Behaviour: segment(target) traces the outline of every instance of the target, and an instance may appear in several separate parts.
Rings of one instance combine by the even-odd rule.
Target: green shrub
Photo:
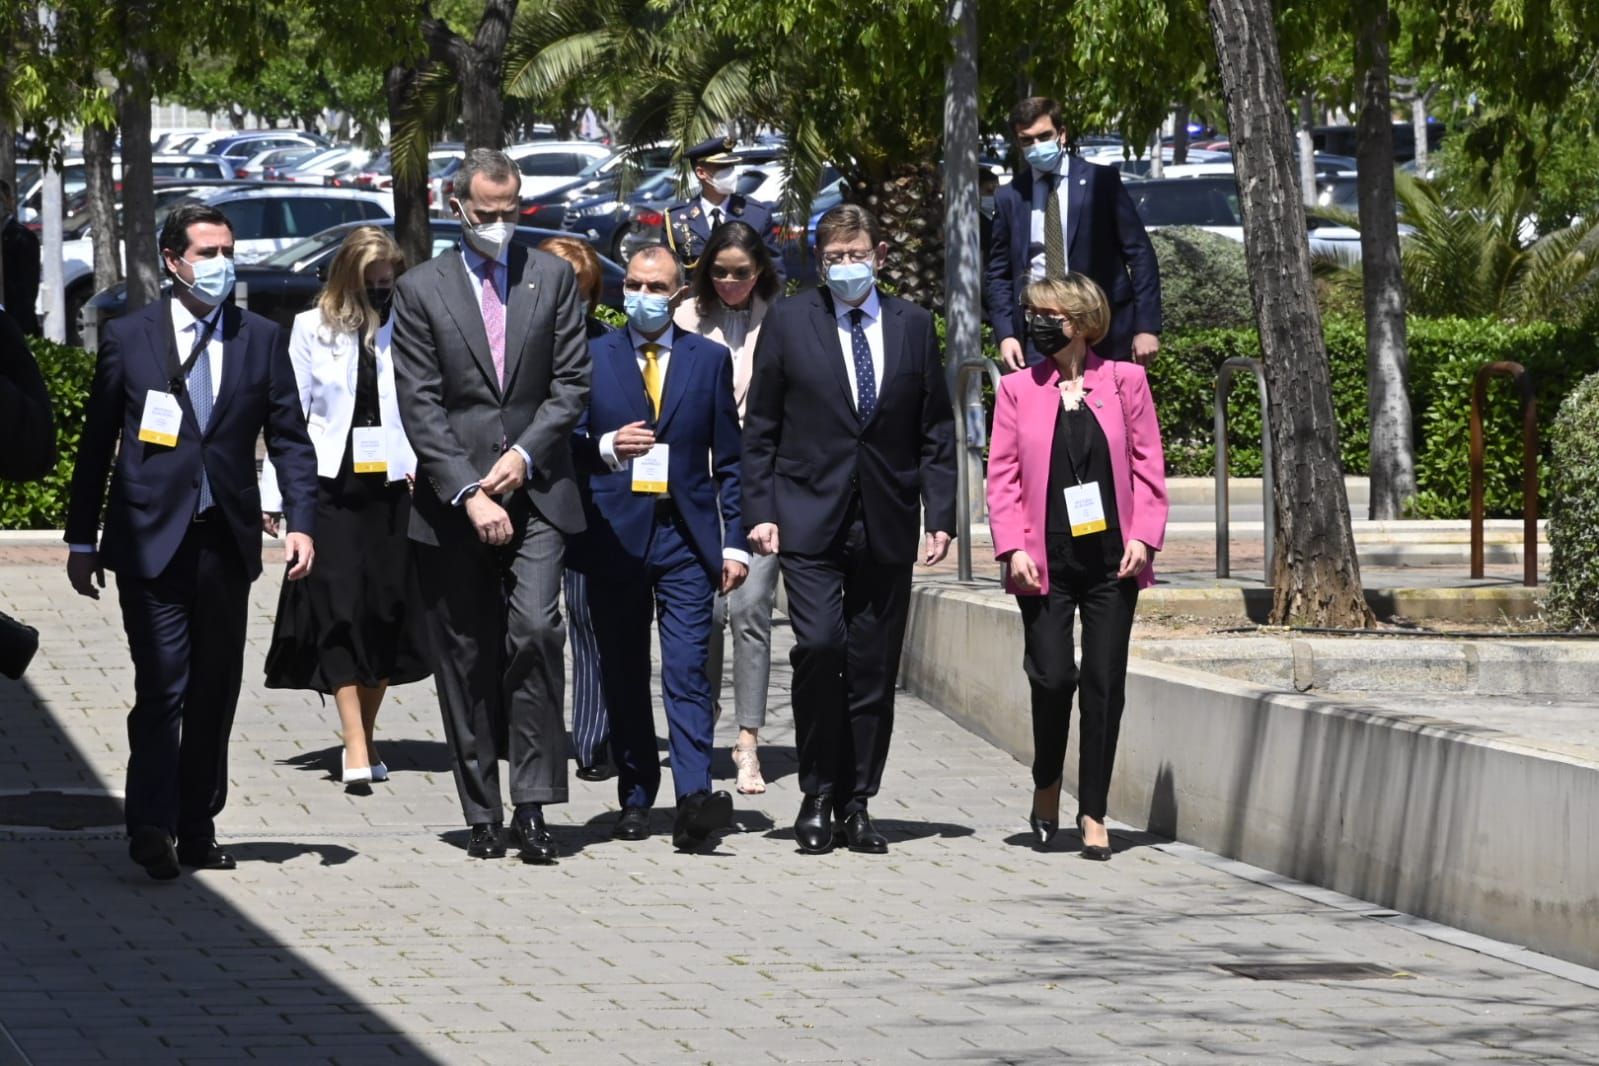
[[[1149,234],[1159,261],[1164,331],[1168,334],[1198,330],[1248,328],[1254,324],[1247,267],[1242,243],[1192,226],[1155,229]]]
[[[1548,537],[1552,551],[1549,592],[1545,607],[1550,622],[1561,629],[1599,629],[1599,373],[1584,378],[1562,403],[1551,428],[1550,453],[1551,486]]]
[[[1418,494],[1411,513],[1422,518],[1464,518],[1469,508],[1469,408],[1473,375],[1482,363],[1508,360],[1520,363],[1531,373],[1538,399],[1543,455],[1548,455],[1547,434],[1559,399],[1584,375],[1599,369],[1599,343],[1590,332],[1546,323],[1508,325],[1492,320],[1412,318],[1408,324],[1411,402],[1416,427]],[[1223,360],[1233,355],[1261,355],[1254,329],[1166,333],[1150,376],[1166,442],[1168,471],[1173,476],[1210,476],[1214,469],[1213,408],[1216,373]],[[1367,473],[1368,428],[1364,329],[1360,319],[1338,316],[1324,321],[1343,464],[1350,475]],[[1491,381],[1484,418],[1486,510],[1491,517],[1521,514],[1521,419],[1518,393],[1506,380]],[[1230,467],[1234,476],[1258,476],[1260,467],[1258,403],[1249,376],[1236,377],[1229,409]],[[1547,479],[1541,479],[1542,509],[1550,499]]]
[[[0,482],[0,529],[57,529],[64,526],[72,471],[75,464],[83,421],[83,412],[95,366],[95,356],[85,350],[56,344],[42,339],[30,339],[30,346],[38,362],[52,400],[59,456],[56,468],[42,481],[27,483]]]

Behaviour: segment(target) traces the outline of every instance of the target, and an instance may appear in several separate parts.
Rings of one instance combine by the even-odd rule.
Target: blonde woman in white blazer
[[[289,352],[318,465],[318,565],[312,579],[284,584],[266,666],[268,687],[317,691],[334,696],[344,739],[339,778],[349,787],[386,780],[389,773],[372,746],[376,717],[387,686],[421,680],[430,674],[418,591],[407,534],[415,457],[399,419],[390,349],[389,298],[404,261],[396,242],[381,228],[363,227],[351,231],[330,265],[327,283],[315,307],[295,317]],[[262,471],[263,524],[275,535],[281,501],[270,461]]]
[[[761,237],[752,226],[737,220],[724,223],[710,234],[690,284],[691,296],[674,310],[675,325],[726,346],[733,357],[734,393],[741,424],[744,416],[756,342],[766,312],[780,292],[780,284],[774,262]],[[758,733],[765,723],[770,672],[770,632],[779,572],[777,555],[753,555],[747,581],[728,596],[717,595],[707,668],[713,694],[721,693],[723,668],[722,627],[732,629],[735,711],[739,733],[731,754],[737,771],[736,787],[741,794],[754,794],[766,791],[758,756]]]

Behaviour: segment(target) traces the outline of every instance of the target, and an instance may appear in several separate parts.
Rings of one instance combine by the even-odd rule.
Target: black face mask
[[[391,305],[393,292],[392,288],[369,288],[365,289],[366,298],[371,306],[379,315],[381,319],[387,319]]]
[[[1065,347],[1071,342],[1066,332],[1064,323],[1055,319],[1037,318],[1029,321],[1029,335],[1034,345],[1041,354],[1050,355]]]

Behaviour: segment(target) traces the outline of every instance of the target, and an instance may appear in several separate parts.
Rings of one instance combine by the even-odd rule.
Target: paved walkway
[[[1593,1062],[1599,1059],[1599,1007],[1589,985],[1414,931],[1403,919],[1249,873],[1189,849],[1122,832],[1109,865],[1027,847],[1023,817],[1030,796],[1026,770],[917,700],[903,699],[883,797],[873,808],[894,844],[888,857],[798,855],[788,826],[797,803],[788,709],[777,696],[765,755],[772,791],[737,803],[739,828],[710,855],[676,855],[665,834],[636,845],[609,841],[615,789],[574,781],[574,801],[554,814],[566,857],[553,869],[468,861],[430,686],[396,692],[379,721],[393,780],[367,796],[347,796],[330,777],[339,750],[331,707],[256,685],[277,589],[271,577],[256,585],[245,694],[232,749],[233,798],[220,824],[240,870],[153,884],[128,862],[117,832],[0,834],[0,1022],[25,1059],[0,1035],[0,1061],[580,1063],[1257,1062]],[[0,553],[2,606],[44,632],[28,688],[0,682],[0,747],[5,789],[120,787],[131,676],[112,598],[95,605],[68,593],[57,549]],[[1365,981],[1250,981],[1217,968],[1242,962],[1371,962],[1409,976]],[[724,719],[718,773],[730,779],[731,722]],[[774,692],[788,690],[782,653]]]

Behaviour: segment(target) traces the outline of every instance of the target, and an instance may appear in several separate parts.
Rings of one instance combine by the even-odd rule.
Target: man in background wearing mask
[[[772,255],[780,286],[785,280],[782,252],[778,244],[771,206],[736,193],[735,166],[741,161],[734,152],[732,138],[710,138],[684,152],[700,185],[698,198],[676,202],[666,210],[665,241],[679,259],[686,274],[694,271],[711,232],[726,221],[741,221],[751,226],[760,235]]]
[[[235,861],[216,844],[214,821],[227,799],[227,743],[241,685],[249,585],[262,571],[262,522],[256,471],[256,440],[263,435],[282,488],[288,581],[302,578],[312,570],[317,491],[316,457],[307,433],[285,336],[277,324],[225,302],[233,289],[233,233],[228,218],[213,207],[190,203],[172,211],[158,239],[165,267],[173,279],[171,294],[106,326],[85,413],[67,514],[68,576],[76,592],[98,600],[106,568],[116,572],[118,596],[135,672],[125,806],[131,858],[156,880],[176,878],[182,865],[211,870],[234,869]]]
[[[559,853],[544,821],[543,806],[568,799],[566,736],[563,717],[565,635],[558,607],[566,537],[584,529],[583,511],[572,469],[569,438],[588,397],[589,365],[583,302],[573,270],[560,258],[512,242],[519,211],[520,171],[502,152],[480,149],[468,153],[454,184],[465,195],[451,203],[462,224],[463,247],[406,271],[394,289],[392,342],[400,413],[418,462],[410,524],[420,574],[437,690],[473,859],[498,858],[507,852],[498,761],[508,760],[513,814],[509,838],[524,862],[550,863]]]
[[[1106,359],[1133,359],[1145,365],[1157,354],[1162,325],[1159,268],[1154,249],[1116,168],[1090,164],[1066,152],[1067,135],[1055,99],[1029,96],[1015,105],[1009,119],[1025,164],[1010,183],[997,189],[987,264],[987,310],[1005,363],[1013,370],[1044,359],[1027,339],[1021,296],[1029,281],[1064,279],[1068,272],[1084,273],[1098,283],[1108,297],[1112,314],[1110,331],[1095,352]]]
[[[746,410],[743,461],[744,520],[756,552],[779,555],[794,638],[792,699],[803,801],[794,827],[800,848],[809,854],[829,851],[837,829],[853,852],[883,853],[888,841],[871,823],[866,807],[879,788],[891,736],[898,665],[907,618],[913,562],[934,565],[946,556],[956,520],[953,417],[934,323],[929,311],[878,290],[875,276],[888,254],[877,219],[859,205],[845,204],[828,211],[817,224],[817,251],[827,285],[775,303],[767,315],[756,348]]]
[[[682,268],[668,247],[650,244],[629,259],[623,288],[628,325],[594,341],[593,393],[573,444],[590,507],[588,530],[574,545],[575,565],[589,575],[589,604],[599,651],[622,812],[611,833],[616,839],[641,840],[650,835],[649,813],[661,779],[650,695],[650,620],[657,616],[662,688],[676,806],[672,843],[680,850],[692,850],[730,822],[732,803],[727,791],[711,791],[714,698],[706,672],[714,595],[738,589],[747,575],[749,559],[740,509],[740,431],[728,348],[672,326],[671,301],[684,287]]]

